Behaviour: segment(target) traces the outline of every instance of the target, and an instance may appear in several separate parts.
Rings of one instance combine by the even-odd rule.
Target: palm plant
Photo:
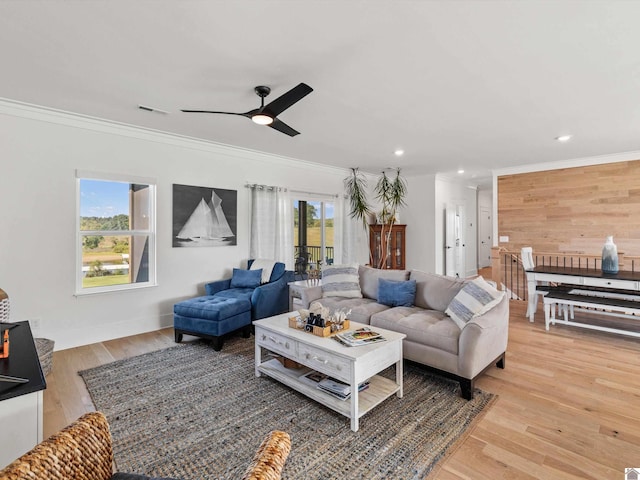
[[[387,248],[380,254],[380,262],[375,268],[382,268],[385,264],[389,254],[388,247],[390,241],[392,228],[396,221],[398,208],[405,205],[405,199],[407,192],[406,181],[401,176],[401,171],[399,167],[395,171],[395,177],[390,178],[384,170],[375,187],[374,192],[382,207],[380,218],[382,225],[381,237],[386,236],[386,242]],[[366,177],[356,168],[352,168],[352,174],[343,181],[350,201],[350,216],[361,221],[365,230],[368,226],[367,220],[372,211],[371,207],[367,199],[367,184]],[[372,256],[370,250],[370,262],[372,262]]]
[[[362,222],[364,228],[366,229],[368,225],[367,218],[372,212],[371,207],[367,199],[367,181],[365,176],[360,172],[358,168],[351,168],[352,172],[350,176],[344,179],[344,183],[350,202],[350,216]],[[372,256],[370,251],[370,263],[372,263]]]
[[[367,199],[367,181],[365,176],[360,172],[358,168],[351,168],[352,174],[344,180],[345,187],[350,201],[350,216],[362,222],[365,229],[367,228],[367,218],[371,213],[371,208]]]
[[[407,188],[406,181],[401,176],[400,168],[397,167],[395,177],[391,179],[384,170],[376,185],[375,190],[376,198],[382,204],[382,209],[380,217],[381,225],[381,237],[386,237],[386,248],[381,252],[380,261],[376,268],[382,268],[386,263],[389,253],[392,229],[397,217],[398,208],[405,205],[405,199],[407,192]]]

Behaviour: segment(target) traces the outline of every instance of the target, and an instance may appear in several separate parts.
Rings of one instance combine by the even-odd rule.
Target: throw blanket
[[[250,268],[250,270],[255,270],[262,269],[262,273],[261,282],[263,284],[268,283],[270,280],[271,274],[276,262],[272,260],[262,259],[255,259]]]

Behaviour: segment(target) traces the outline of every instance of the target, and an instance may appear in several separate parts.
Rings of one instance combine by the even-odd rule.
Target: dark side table
[[[16,383],[4,381],[0,381],[0,422],[3,441],[0,450],[0,469],[4,467],[31,449],[43,440],[43,391],[46,387],[45,381],[31,331],[28,321],[23,321],[12,323],[0,323],[0,340],[4,335],[4,331],[9,327],[9,357],[0,359],[0,375],[27,379],[27,383]]]

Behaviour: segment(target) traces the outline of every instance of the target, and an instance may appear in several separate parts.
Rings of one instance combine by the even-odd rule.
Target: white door
[[[445,234],[444,245],[445,275],[450,276],[455,276],[455,258],[454,254],[455,238],[455,209],[448,205],[445,211]]]
[[[479,241],[478,260],[478,267],[481,268],[489,267],[491,264],[491,259],[492,237],[491,239],[492,226],[491,213],[489,208],[485,207],[480,207],[480,215],[478,225],[478,237]]]
[[[456,206],[447,206],[445,214],[446,218],[445,225],[445,273],[447,276],[460,277],[464,277],[465,267],[465,259],[464,224],[464,206],[458,205]]]

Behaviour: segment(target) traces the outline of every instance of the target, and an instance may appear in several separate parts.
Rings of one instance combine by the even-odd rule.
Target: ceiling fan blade
[[[301,132],[299,132],[293,129],[293,128],[281,121],[276,118],[273,122],[269,125],[268,126],[276,130],[288,135],[292,137],[297,135]]]
[[[304,83],[300,83],[300,84],[288,91],[265,106],[263,111],[275,117],[313,91],[312,88]]]
[[[183,108],[182,112],[189,113],[200,113],[221,114],[233,115],[244,116],[249,116],[245,113],[225,112],[221,111],[217,111],[197,110],[184,110]]]

